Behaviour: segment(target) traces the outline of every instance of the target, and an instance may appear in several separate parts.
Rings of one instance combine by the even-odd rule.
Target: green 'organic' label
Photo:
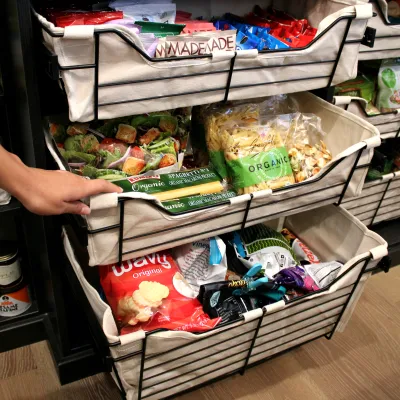
[[[208,168],[200,168],[195,170],[150,176],[134,176],[121,180],[113,181],[114,184],[124,189],[124,192],[141,192],[149,194],[158,193],[203,184],[219,181],[220,180],[214,171]]]
[[[221,193],[201,195],[191,196],[174,200],[162,201],[162,206],[172,213],[180,213],[188,211],[194,211],[194,210],[208,206],[212,206],[226,203],[229,199],[236,196],[236,192],[232,191],[221,192]]]
[[[221,179],[225,179],[228,175],[226,165],[226,163],[223,151],[209,151],[209,154],[210,160],[214,168],[221,178]]]
[[[260,183],[274,180],[285,176],[289,176],[293,174],[288,154],[285,147],[281,147],[272,149],[266,152],[261,152],[257,154],[248,156],[234,160],[227,161],[227,166],[231,176],[233,185],[236,190],[242,188],[252,186]]]

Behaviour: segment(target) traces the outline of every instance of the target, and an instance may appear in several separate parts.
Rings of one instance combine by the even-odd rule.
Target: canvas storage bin
[[[151,252],[179,245],[193,240],[241,228],[250,198],[248,194],[232,198],[224,205],[176,216],[170,215],[151,196],[141,193],[125,193],[120,195],[110,194],[97,196],[90,198],[91,214],[85,217],[89,232],[102,231],[88,235],[88,249],[90,257],[90,265],[99,265],[112,263],[118,261],[119,249],[120,200],[134,198],[124,202],[123,235],[124,240],[122,250],[124,260]],[[307,182],[274,191],[268,190],[253,193],[253,197],[246,220],[247,227],[268,218],[272,219],[329,204],[339,201],[346,187],[346,196],[352,197],[360,194],[367,172],[366,168],[356,169],[347,188],[346,183],[359,155],[360,150],[364,148],[358,164],[368,164],[371,160],[374,148],[380,144],[379,131],[365,121],[309,93],[300,93],[291,95],[298,104],[301,112],[316,114],[322,119],[322,130],[326,133],[324,140],[335,159]],[[47,133],[47,142],[53,156],[58,162],[60,168],[64,168],[51,141]],[[105,230],[110,225],[115,228]]]
[[[365,183],[364,187],[361,194],[358,198],[346,200],[343,204],[343,206],[367,226],[388,220],[398,218],[400,215],[400,206],[399,202],[400,188],[400,172],[396,172],[385,175],[380,179]]]
[[[380,0],[381,7],[375,1],[372,5],[373,11],[377,16],[370,19],[367,26],[376,29],[376,33],[374,47],[370,48],[366,46],[360,46],[360,51],[359,60],[373,60],[400,57],[400,25],[389,24],[389,21],[387,17],[387,2],[383,0]]]
[[[215,52],[208,58],[171,59],[167,61],[152,59],[146,55],[138,37],[125,27],[114,25],[56,27],[39,14],[34,13],[42,27],[45,46],[58,57],[62,79],[69,102],[70,120],[84,122],[95,119],[95,90],[98,95],[98,118],[103,119],[221,101],[225,99],[228,93],[227,88],[230,84],[228,100],[258,97],[316,89],[339,83],[356,76],[359,49],[368,21],[372,16],[372,7],[364,0],[332,0],[306,1],[288,0],[283,2],[270,0],[261,5],[273,5],[285,9],[301,18],[308,17],[311,24],[319,28],[317,35],[312,43],[305,48],[262,52],[251,50],[233,52]],[[239,1],[227,2],[197,1],[184,4],[184,10],[200,12],[206,17],[232,10],[239,14],[251,11],[251,5]],[[99,40],[99,58],[96,64],[95,53],[96,36]],[[76,69],[77,65],[94,66],[90,68]],[[98,69],[98,81],[95,82],[95,64]],[[341,50],[340,63],[335,63]]]
[[[365,107],[367,103],[365,99],[359,97],[343,96],[334,96],[334,104],[343,108],[355,115],[364,119],[376,127],[379,131],[382,139],[387,139],[397,137],[399,136],[400,124],[400,108],[390,113],[385,113],[380,115],[372,116],[367,115],[365,111]],[[399,46],[400,48],[400,36],[399,38]]]
[[[244,315],[242,321],[202,334],[194,334],[186,332],[169,331],[146,334],[142,331],[120,336],[109,306],[102,301],[97,291],[86,280],[67,235],[63,234],[66,254],[71,264],[109,343],[109,350],[121,383],[129,400],[137,399],[139,390],[141,399],[161,399],[181,392],[216,378],[244,370],[247,364],[255,363],[288,349],[322,336],[333,334],[336,328],[342,330],[349,319],[369,274],[360,274],[375,267],[381,258],[387,254],[387,243],[377,234],[369,230],[358,220],[340,206],[331,205],[285,218],[285,225],[310,247],[322,261],[339,260],[345,263],[337,279],[320,293],[288,302],[281,301],[261,309],[254,310]]]

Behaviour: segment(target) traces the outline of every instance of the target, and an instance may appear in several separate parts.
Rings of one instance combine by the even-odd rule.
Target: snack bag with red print
[[[167,252],[159,252],[135,259],[124,261],[122,266],[113,265],[99,266],[100,281],[108,301],[118,325],[121,329],[121,334],[126,334],[139,330],[150,331],[158,329],[164,329],[194,332],[203,332],[213,328],[221,321],[217,318],[211,320],[204,312],[201,304],[197,299],[190,286],[179,272],[177,265],[171,255]]]

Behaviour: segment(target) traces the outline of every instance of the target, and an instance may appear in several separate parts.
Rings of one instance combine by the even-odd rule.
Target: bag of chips
[[[111,265],[99,267],[100,282],[118,325],[121,329],[121,334],[126,334],[139,330],[150,331],[163,328],[164,329],[194,332],[203,332],[213,328],[221,321],[217,318],[212,320],[203,312],[202,306],[198,300],[192,296],[192,290],[180,273],[174,260],[168,252],[159,252],[135,259],[124,261],[121,266]]]

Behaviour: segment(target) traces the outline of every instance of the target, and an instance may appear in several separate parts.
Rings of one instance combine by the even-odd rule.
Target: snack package
[[[221,137],[228,174],[234,189],[239,195],[267,189],[275,189],[295,183],[288,153],[281,136],[278,131],[268,125],[245,126],[241,125],[232,127],[224,125]]]
[[[284,268],[294,267],[298,264],[298,260],[289,243],[282,234],[262,224],[258,224],[234,233],[232,244],[235,250],[237,258],[249,269],[254,265],[258,263],[262,264],[262,273],[271,279]]]
[[[145,176],[176,172],[181,168],[191,128],[191,106],[172,110],[139,115],[122,117],[104,121],[102,125],[94,129],[88,124],[80,124],[76,123],[68,125],[67,129],[60,124],[51,123],[49,129],[55,141],[61,145],[66,151],[62,154],[68,163],[75,164],[73,172],[94,179],[98,178],[112,180],[139,175]]]
[[[161,329],[179,330],[193,332],[203,332],[213,328],[220,322],[219,318],[211,320],[203,311],[200,302],[195,298],[186,296],[192,293],[190,288],[182,277],[174,260],[168,252],[160,252],[123,262],[122,266],[111,265],[105,266],[99,266],[100,282],[118,325],[121,329],[121,334],[127,334],[141,329],[147,331]]]
[[[391,59],[383,60],[379,71],[378,80],[378,92],[376,104],[377,108],[383,113],[387,112],[391,112],[396,109],[400,108],[400,58],[396,59]]]
[[[147,4],[144,3],[140,4],[132,4],[112,6],[123,12],[126,16],[130,17],[136,21],[157,22],[155,23],[173,24],[175,23],[176,11],[176,4],[172,3],[165,3]]]
[[[208,151],[211,163],[222,179],[226,179],[228,175],[224,153],[222,133],[222,126],[235,123],[253,124],[259,122],[260,114],[259,105],[251,103],[234,107],[228,106],[209,106],[204,109],[204,122],[206,141]]]
[[[211,206],[214,206],[226,204],[230,204],[229,198],[230,199],[236,196],[236,192],[229,190],[218,193],[189,196],[170,200],[162,201],[162,206],[170,212],[178,214],[190,211],[198,210],[203,208],[207,208]]]
[[[291,288],[298,289],[308,292],[316,291],[329,285],[338,275],[343,264],[336,261],[329,262],[314,264],[310,264],[303,266],[296,265],[298,266],[282,269],[274,278],[274,282],[280,285]]]
[[[119,20],[123,19],[123,12],[119,11],[87,11],[73,12],[52,10],[48,12],[48,17],[50,21],[54,23],[58,27],[65,27],[75,25],[98,25],[103,24],[109,21],[115,20]]]
[[[170,200],[188,196],[217,193],[222,192],[224,188],[215,172],[208,168],[200,168],[195,170],[170,173],[153,176],[134,176],[119,180],[113,183],[121,188],[126,192],[140,192],[149,194],[161,201]]]
[[[376,83],[376,79],[374,76],[365,74],[359,74],[356,78],[342,83],[335,86],[335,96],[345,96],[360,97],[364,99],[368,102],[365,110],[368,115],[376,115],[380,113],[378,109],[373,104],[375,100],[376,93],[375,89]]]
[[[260,124],[260,120],[269,118],[273,115],[291,112],[295,112],[297,107],[291,98],[286,95],[277,95],[254,101],[249,100],[246,102],[236,101],[227,105],[215,104],[201,107],[199,112],[196,113],[196,126],[204,128],[207,149],[211,163],[222,179],[228,178],[228,174],[224,152],[222,135],[224,127],[228,126],[243,125],[247,126]]]
[[[303,263],[314,264],[320,263],[319,259],[315,253],[311,251],[307,245],[306,245],[291,232],[286,228],[285,228],[280,232],[286,239],[290,244],[295,255],[297,259]]]
[[[400,22],[400,0],[390,0],[392,1],[387,1],[388,11],[388,15],[389,21],[393,24],[399,24]]]
[[[313,114],[296,113],[294,114],[288,114],[280,115],[273,120],[270,120],[268,124],[274,131],[279,133],[288,151],[290,162],[296,182],[301,182],[319,173],[332,159],[332,155],[322,140],[324,133],[321,127],[321,119]]]
[[[193,297],[197,297],[201,285],[221,281],[225,279],[227,271],[226,245],[218,236],[213,238],[205,239],[180,246],[172,250],[174,256],[180,271],[186,281],[193,290]]]

